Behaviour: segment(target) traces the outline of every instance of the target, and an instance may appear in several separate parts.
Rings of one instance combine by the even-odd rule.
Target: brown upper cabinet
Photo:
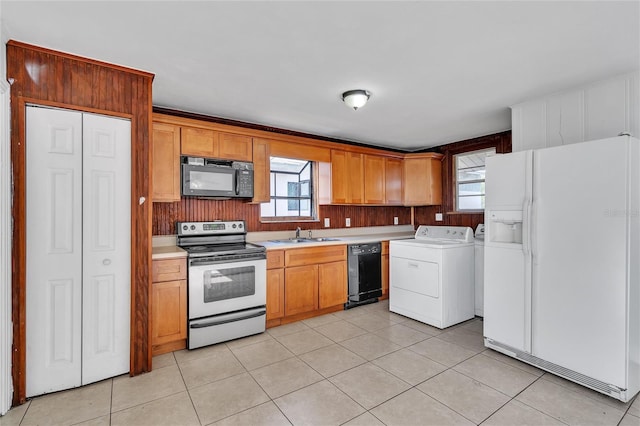
[[[331,204],[340,204],[403,205],[402,195],[403,181],[403,160],[400,158],[386,157],[382,155],[368,154],[337,150],[332,150],[331,163]]]
[[[254,195],[252,202],[256,203],[269,202],[270,200],[270,145],[268,140],[255,138],[253,140],[253,152],[254,174]]]
[[[244,161],[252,161],[252,139],[250,136],[220,132],[208,129],[189,127],[182,127],[181,151],[182,155],[186,155]]]
[[[363,205],[396,205],[413,206],[438,205],[442,203],[441,153],[402,154],[370,147],[361,147],[304,137],[287,135],[188,118],[177,117],[164,114],[154,114],[153,201],[180,201],[180,155],[187,155],[245,161],[252,161],[254,165],[254,203],[268,202],[270,198],[270,156],[303,159],[318,162],[318,198],[320,204]]]
[[[152,201],[157,202],[171,202],[180,201],[181,192],[180,189],[180,127],[174,125],[159,123],[153,123],[152,142],[153,152],[152,175]]]
[[[380,205],[385,204],[385,158],[381,156],[366,154],[368,155],[364,155],[364,200],[365,204],[375,204]]]
[[[426,153],[424,154],[410,154],[405,156],[403,166],[404,185],[403,194],[403,205],[408,206],[438,205],[442,204],[442,188],[441,161],[443,157],[441,154],[433,153]]]
[[[363,204],[364,198],[363,154],[352,152],[337,150],[331,150],[331,192],[332,204]]]
[[[385,205],[402,205],[403,201],[402,195],[403,185],[403,160],[395,158],[385,158],[384,166],[385,174]]]

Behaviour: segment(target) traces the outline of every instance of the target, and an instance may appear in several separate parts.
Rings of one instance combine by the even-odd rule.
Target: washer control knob
[[[185,231],[188,230],[188,226],[187,225],[183,225],[182,229]]]
[[[195,225],[191,225],[190,229],[192,230],[192,231],[196,229],[196,226]]]

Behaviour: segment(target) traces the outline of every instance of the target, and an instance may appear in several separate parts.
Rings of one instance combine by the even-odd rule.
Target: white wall
[[[512,106],[512,148],[514,152],[529,149],[537,149],[617,136],[620,132],[627,132],[636,137],[640,136],[640,72],[634,72],[615,76],[580,87],[575,87],[568,90],[534,99]]]
[[[9,93],[10,87],[6,80],[6,42],[8,38],[5,33],[1,18],[2,14],[0,2],[0,135],[0,415],[5,414],[10,409],[12,399],[11,360],[12,327],[11,318],[11,174],[10,151],[10,112]]]

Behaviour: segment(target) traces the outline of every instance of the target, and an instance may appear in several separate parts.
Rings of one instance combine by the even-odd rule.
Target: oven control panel
[[[176,222],[176,231],[178,236],[190,236],[210,234],[246,234],[245,221],[214,221],[210,222]]]

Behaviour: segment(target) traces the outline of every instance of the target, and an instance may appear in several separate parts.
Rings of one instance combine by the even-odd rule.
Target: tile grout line
[[[539,376],[531,383],[515,395],[511,400],[512,401],[514,400],[536,411],[554,419],[558,421],[563,424],[568,425],[567,423],[556,417],[551,415],[551,414],[544,412],[520,400],[515,399],[528,389],[528,388],[532,386],[540,380],[544,380],[541,378],[545,375],[544,374],[540,376]]]
[[[188,396],[197,419],[200,425],[203,425],[203,423],[193,401],[190,391],[190,390],[187,385],[179,363],[175,355],[175,351],[171,352],[171,353],[178,368],[179,373],[185,388],[185,390]]]

